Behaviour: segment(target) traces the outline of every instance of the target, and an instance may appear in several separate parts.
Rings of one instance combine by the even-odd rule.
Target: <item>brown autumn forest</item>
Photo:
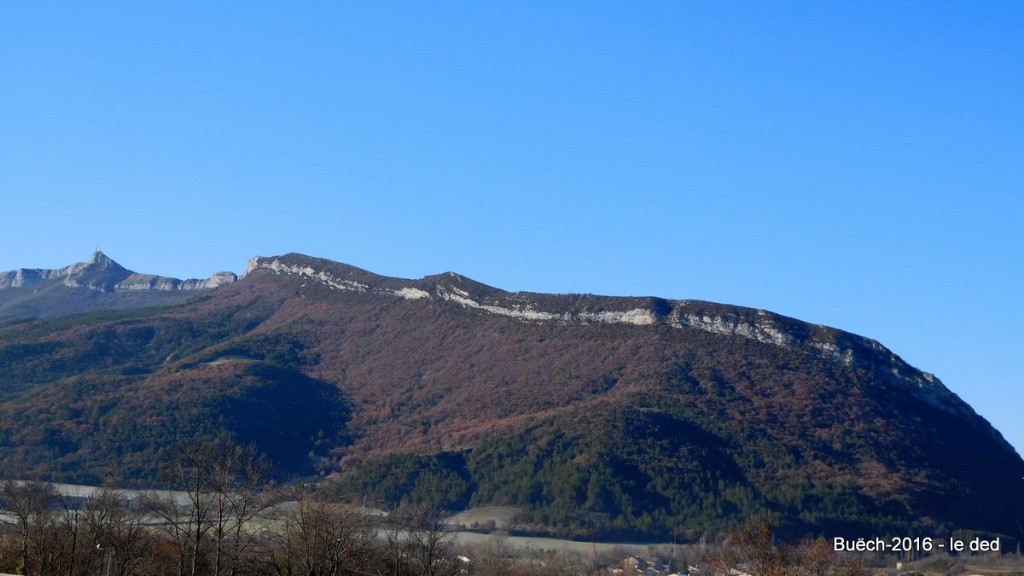
[[[92,312],[79,315],[5,321],[0,328],[0,463],[9,476],[84,483],[152,486],[174,447],[194,437],[223,437],[266,453],[278,479],[322,478],[336,495],[450,509],[491,504],[520,506],[522,530],[573,537],[693,540],[766,512],[774,514],[781,534],[945,534],[974,531],[1016,538],[1024,511],[1024,462],[991,426],[958,398],[871,340],[760,311],[706,302],[635,298],[507,293],[449,273],[413,281],[382,277],[352,267],[294,254],[276,261],[368,287],[365,291],[338,289],[312,276],[258,268],[240,280],[174,306]],[[656,320],[645,325],[577,320],[638,308]],[[489,312],[483,305],[562,314],[566,321],[530,320]],[[734,328],[761,322],[789,335],[783,344],[742,334]],[[709,318],[734,332],[667,323],[669,317]],[[421,290],[431,296],[409,300],[395,294],[402,288]],[[834,349],[848,351],[848,362],[822,352]],[[462,305],[452,294],[465,294],[480,306]]]

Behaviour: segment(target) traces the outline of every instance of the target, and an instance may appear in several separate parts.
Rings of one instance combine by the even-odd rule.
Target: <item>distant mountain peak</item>
[[[98,249],[93,254],[87,264],[98,267],[102,270],[128,270],[122,266]]]
[[[58,269],[32,269],[24,268],[0,273],[0,319],[11,317],[45,316],[103,309],[129,308],[178,302],[191,296],[194,291],[212,288],[237,281],[237,276],[229,272],[217,272],[207,279],[181,279],[134,272],[122,266],[97,248],[88,261],[75,263]]]

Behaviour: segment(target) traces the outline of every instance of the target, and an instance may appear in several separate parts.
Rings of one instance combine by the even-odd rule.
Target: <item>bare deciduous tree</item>
[[[266,480],[269,465],[264,457],[252,446],[240,446],[224,443],[214,445],[209,489],[212,493],[211,532],[215,545],[213,574],[217,576],[227,573],[233,576],[237,574],[246,553],[252,546],[260,531],[253,521],[255,517],[263,508],[261,489]]]
[[[834,568],[836,561],[836,553],[832,545],[822,536],[815,539],[805,539],[800,545],[797,550],[800,572],[808,576],[826,576]]]
[[[203,440],[187,447],[180,447],[178,456],[164,472],[164,478],[175,491],[169,492],[149,492],[139,500],[144,510],[160,519],[160,526],[169,537],[177,553],[178,571],[179,576],[196,576],[210,547],[208,542],[214,501],[210,488],[214,454],[214,442]]]
[[[294,567],[295,573],[313,576],[336,576],[344,574],[367,574],[377,556],[376,527],[374,519],[363,511],[343,504],[320,501],[306,494],[301,494],[284,514],[287,557],[284,562]]]
[[[399,514],[397,519],[404,524],[407,533],[406,550],[406,557],[413,572],[419,576],[452,576],[459,573],[464,568],[461,561],[455,555],[453,545],[453,534],[446,529],[443,515],[440,510],[423,507],[418,507],[409,510],[406,514]]]
[[[746,522],[741,529],[726,538],[720,549],[708,555],[705,559],[713,575],[728,575],[733,568],[741,567],[753,576],[784,576],[794,571],[794,550],[787,542],[775,543],[772,521],[768,520],[757,520],[751,519]]]
[[[513,564],[512,559],[514,551],[508,540],[507,532],[498,531],[492,533],[489,539],[477,548],[478,553],[475,560],[476,564],[474,571],[478,573],[490,576],[512,576],[513,570]]]
[[[49,484],[34,481],[24,482],[5,480],[2,487],[2,509],[7,510],[13,519],[8,523],[13,524],[20,538],[21,556],[21,566],[26,576],[31,576],[39,572],[39,567],[32,562],[32,540],[42,541],[46,525],[50,520],[49,515],[55,499],[55,492]],[[38,553],[35,558],[39,559]]]
[[[143,500],[146,510],[160,518],[162,526],[177,552],[179,576],[195,576],[204,570],[204,565],[209,564],[209,571],[215,576],[238,574],[246,554],[255,540],[259,529],[253,519],[263,508],[261,488],[266,479],[269,467],[267,461],[254,447],[237,445],[223,440],[202,440],[182,449],[179,456],[168,469],[165,478],[177,492],[147,494]]]
[[[132,508],[123,494],[113,489],[103,488],[84,502],[81,513],[88,537],[83,548],[86,555],[82,562],[90,574],[99,573],[101,567],[105,568],[105,562],[111,562],[110,574],[118,576],[132,576],[144,573],[145,567],[156,554],[159,543],[158,539],[145,524],[143,515],[137,510]]]

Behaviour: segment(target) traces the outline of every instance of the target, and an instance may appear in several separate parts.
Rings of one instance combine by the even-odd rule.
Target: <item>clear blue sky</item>
[[[0,4],[0,269],[61,266],[86,259],[97,246],[131,269],[180,277],[203,277],[223,269],[241,272],[248,257],[296,251],[353,264],[383,274],[411,277],[452,270],[505,289],[704,299],[763,308],[874,337],[921,369],[933,372],[1024,450],[1024,2],[591,2],[227,3],[129,2],[75,3],[7,2]]]

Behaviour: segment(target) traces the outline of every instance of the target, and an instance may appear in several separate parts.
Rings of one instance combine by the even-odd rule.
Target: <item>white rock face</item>
[[[753,339],[760,342],[782,346],[789,346],[795,343],[795,338],[774,325],[769,318],[763,317],[760,322],[751,323],[723,317],[698,316],[693,314],[675,316],[673,324],[678,327],[686,326],[726,335],[737,335]]]
[[[217,272],[208,279],[204,280],[197,280],[193,279],[181,281],[177,288],[180,290],[202,290],[215,288],[227,284],[233,283],[238,280],[238,276],[230,272]]]
[[[296,275],[314,280],[333,289],[361,292],[365,292],[369,289],[367,285],[352,281],[341,279],[337,279],[330,273],[323,271],[318,271],[308,266],[289,265],[277,259],[270,260],[265,258],[255,257],[249,261],[246,271],[246,275],[256,269],[263,269],[270,270],[278,274]]]
[[[400,289],[392,292],[395,295],[408,300],[416,300],[430,297],[430,293],[420,289],[409,287],[404,287]]]
[[[215,288],[224,285],[233,283],[238,280],[238,276],[231,272],[224,271],[215,273],[208,279],[203,282],[203,289]]]
[[[588,313],[581,313],[578,317],[585,322],[616,324],[649,325],[653,325],[656,321],[655,315],[649,310],[637,308],[619,312],[607,311]]]
[[[480,303],[468,297],[468,293],[457,289],[451,291],[440,289],[438,292],[440,297],[446,300],[455,302],[467,308],[479,309],[491,313],[523,320],[538,321],[551,321],[564,319],[564,315],[527,309],[522,309],[508,308]]]

